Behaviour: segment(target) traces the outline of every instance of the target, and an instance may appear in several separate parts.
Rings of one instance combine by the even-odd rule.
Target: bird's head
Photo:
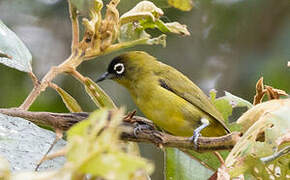
[[[145,52],[139,51],[131,51],[118,56],[113,59],[108,66],[107,71],[95,81],[98,82],[102,81],[106,79],[111,79],[126,87],[128,87],[139,80],[144,79],[149,72],[150,74],[155,66],[156,60],[153,56],[152,56]]]

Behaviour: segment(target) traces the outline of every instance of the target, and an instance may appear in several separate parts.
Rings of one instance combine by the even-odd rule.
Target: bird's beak
[[[107,72],[106,72],[98,78],[95,82],[97,83],[102,81],[106,79],[110,79],[114,76],[113,75]]]

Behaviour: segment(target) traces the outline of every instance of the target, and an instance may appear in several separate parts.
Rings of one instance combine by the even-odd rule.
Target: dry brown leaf
[[[255,94],[253,104],[256,105],[262,102],[262,100],[266,92],[265,88],[264,90],[263,77],[261,77],[256,84],[256,96]]]
[[[101,34],[102,40],[101,47],[100,47],[102,52],[103,51],[113,43],[116,39],[118,34],[117,34],[119,27],[119,13],[117,9],[118,8],[116,8],[120,1],[118,0],[112,0],[107,6],[107,8],[105,18],[102,22],[100,31],[102,35]]]
[[[275,99],[279,99],[281,95],[282,96],[288,96],[288,95],[285,91],[278,89],[276,89],[270,86],[265,86],[266,90],[269,100]]]
[[[266,85],[263,84],[263,77],[261,77],[258,81],[256,85],[256,96],[255,94],[253,104],[256,105],[262,103],[263,98],[266,93],[267,95],[269,100],[278,99],[281,97],[279,96],[288,96],[288,95],[284,90],[276,89],[270,86]]]

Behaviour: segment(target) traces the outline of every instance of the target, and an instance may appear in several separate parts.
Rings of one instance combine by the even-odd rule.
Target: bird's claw
[[[190,139],[194,144],[194,146],[197,150],[198,146],[198,142],[197,144],[198,139],[200,136],[201,135],[200,132],[209,125],[209,121],[205,118],[202,118],[201,121],[202,125],[195,129],[192,137],[190,137]]]
[[[195,130],[193,134],[194,135],[190,137],[189,140],[193,142],[195,148],[197,149],[198,147],[198,142],[197,144],[198,139],[201,134],[197,131]]]

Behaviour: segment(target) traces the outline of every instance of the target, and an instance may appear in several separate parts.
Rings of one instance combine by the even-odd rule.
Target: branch
[[[282,156],[290,153],[290,146],[287,146],[285,147],[277,152],[276,152],[273,154],[272,155],[260,158],[261,161],[265,163],[269,163],[269,162],[273,161]]]
[[[197,148],[188,137],[182,137],[170,135],[170,134],[158,131],[151,121],[145,118],[137,116],[130,115],[125,117],[124,118],[124,122],[120,125],[121,135],[121,139],[128,141],[141,142],[152,143],[160,147],[173,147],[194,150],[202,152],[206,151],[227,150],[232,148],[240,138],[240,133],[236,132],[220,137],[200,137],[197,142],[198,144]],[[19,109],[0,109],[0,113],[15,117],[20,117],[28,120],[36,124],[50,126],[56,129],[65,131],[69,129],[74,124],[87,118],[89,114],[85,112],[79,113],[62,113],[40,112],[32,112]],[[142,130],[136,131],[140,126],[142,126]]]
[[[57,76],[60,72],[60,68],[56,67],[52,67],[49,72],[45,75],[40,83],[35,84],[34,88],[33,89],[22,104],[21,104],[20,108],[24,110],[28,110],[29,108],[39,95],[41,92],[45,90],[48,85],[49,82]]]

